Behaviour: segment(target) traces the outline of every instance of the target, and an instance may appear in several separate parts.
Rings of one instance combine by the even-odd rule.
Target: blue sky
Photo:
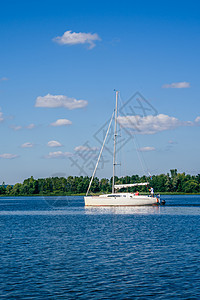
[[[179,172],[194,174],[200,173],[199,159],[200,91],[199,79],[200,59],[200,24],[199,13],[200,5],[198,1],[126,1],[122,2],[104,1],[97,3],[93,1],[9,1],[1,2],[0,19],[0,33],[1,37],[0,50],[0,123],[1,135],[0,158],[1,170],[0,181],[9,184],[20,182],[32,175],[36,178],[54,176],[91,175],[95,159],[101,146],[95,135],[111,116],[115,102],[114,88],[120,90],[120,103],[124,104],[138,91],[152,108],[146,116],[135,112],[127,119],[126,115],[121,116],[122,133],[127,142],[118,154],[117,158],[121,165],[118,169],[118,176],[136,174],[143,175],[147,169],[153,174],[167,173],[172,168],[177,168]],[[112,177],[112,157],[106,150],[96,175],[100,177]],[[101,141],[105,132],[104,126],[99,136]],[[112,151],[112,138],[108,147]],[[135,130],[136,121],[139,131]],[[129,140],[130,134],[135,137]]]

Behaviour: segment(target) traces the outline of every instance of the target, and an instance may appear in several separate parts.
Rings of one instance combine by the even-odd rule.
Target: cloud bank
[[[28,129],[31,129],[35,128],[35,124],[32,123],[30,124],[24,128]]]
[[[59,119],[54,122],[49,125],[56,127],[59,126],[65,126],[73,124],[72,123],[70,120],[66,119]]]
[[[30,129],[28,130],[35,128],[36,127],[35,124],[32,123],[26,126],[16,125],[11,125],[10,128],[16,131],[23,129]]]
[[[97,33],[93,33],[95,34],[88,33],[78,32],[80,33],[73,32],[70,30],[71,31],[66,31],[62,36],[58,36],[53,39],[53,41],[61,45],[70,45],[85,44],[89,44],[89,49],[91,49],[95,47],[96,46],[95,42],[101,40]]]
[[[19,156],[15,154],[5,153],[4,154],[0,154],[0,158],[7,159],[14,159],[18,157]]]
[[[23,129],[22,128],[22,126],[18,125],[11,125],[10,128],[16,131]]]
[[[47,95],[42,97],[42,96],[37,97],[36,100],[35,107],[53,108],[62,107],[66,108],[70,110],[87,107],[86,106],[88,105],[88,101],[84,100],[76,100],[75,98],[71,98],[63,95],[55,95],[47,94]]]
[[[175,88],[179,89],[184,88],[188,88],[190,87],[190,83],[188,82],[178,82],[176,83],[166,84],[161,87],[164,88]]]
[[[143,117],[137,115],[135,116],[119,116],[117,120],[120,125],[125,128],[129,128],[133,130],[134,133],[141,134],[154,134],[158,132],[166,131],[167,130],[174,129],[181,126],[190,126],[194,125],[194,123],[190,121],[181,121],[174,117],[171,117],[167,115],[161,114],[154,116],[150,115]]]
[[[200,116],[196,117],[195,121],[196,123],[200,123]]]
[[[145,152],[154,151],[156,150],[155,147],[151,147],[148,146],[144,147],[139,148],[140,153],[141,152]]]
[[[57,159],[64,159],[68,157],[71,157],[72,155],[72,153],[68,152],[56,151],[58,152],[51,152],[46,156],[44,157],[48,159],[54,159],[52,158]]]
[[[53,140],[51,142],[50,140],[47,144],[48,147],[62,147],[62,144],[57,141]]]
[[[21,148],[31,148],[35,145],[33,143],[27,142],[23,144],[22,143]]]
[[[172,145],[177,144],[177,142],[172,140],[170,140],[169,139],[168,144]]]
[[[82,146],[78,146],[73,149],[77,152],[83,152],[84,151],[89,152],[93,152],[94,150],[94,152],[98,150],[99,148],[98,147],[94,147]]]
[[[3,114],[0,110],[0,121],[1,123],[4,119]]]

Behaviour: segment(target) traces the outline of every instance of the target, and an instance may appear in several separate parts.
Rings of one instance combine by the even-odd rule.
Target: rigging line
[[[118,129],[119,127],[118,132],[119,133],[118,136],[119,136],[118,141],[118,145],[119,145],[118,149],[120,149],[119,153],[118,154],[119,159],[119,163],[118,165],[120,166],[119,173],[119,177],[121,177],[122,171],[121,163],[122,161],[122,147],[121,149],[122,145],[122,131],[120,123],[116,122],[118,123]],[[118,109],[118,114],[119,116],[119,111],[122,106],[122,103],[120,93],[118,95],[118,104],[119,102]]]
[[[152,176],[150,171],[148,167],[146,162],[142,153],[139,153],[138,149],[140,148],[139,143],[137,140],[135,135],[131,134],[132,138],[133,138],[137,154],[139,160],[144,173],[145,174],[149,173],[147,174],[151,177]],[[119,94],[119,100],[122,108],[124,105],[124,103],[121,97],[121,94]]]
[[[140,154],[138,148],[139,150],[140,146],[139,143],[136,138],[136,135],[135,138],[133,138],[136,149],[136,150],[139,160],[141,164],[141,166],[143,170],[144,174],[148,175],[147,174],[151,176],[150,171],[149,173],[149,169],[143,155],[142,154],[141,152]]]
[[[120,138],[121,136],[120,143],[121,141],[120,150],[120,154],[121,158],[120,156],[121,161],[123,161],[123,169],[122,166],[121,162],[120,164],[120,177],[125,176],[121,174],[127,174],[127,162],[125,153],[124,148],[123,146],[122,148],[122,143],[123,139],[122,136],[124,132],[127,132],[123,130],[123,125],[122,127],[120,123],[119,122],[120,134]],[[119,95],[119,101],[120,105],[119,103],[120,108],[123,108],[125,104],[121,96],[121,92]]]
[[[120,168],[120,173],[119,171],[120,174],[120,178],[121,176],[121,169],[122,155],[122,150],[124,149],[122,149],[121,134],[121,127],[119,124],[119,138],[120,136],[119,140],[119,144],[120,154],[119,152],[120,160],[119,164]]]
[[[102,154],[105,143],[109,132],[110,128],[114,115],[115,111],[114,111],[110,120],[110,122],[105,136],[103,144],[100,151],[99,155],[94,171],[90,182],[88,188],[86,195],[87,196],[89,192],[91,185],[95,175],[98,165],[99,162]]]
[[[132,138],[134,142],[138,158],[140,162],[142,169],[145,175],[147,172],[146,172],[148,169],[146,163],[143,156],[142,155],[142,159],[141,157],[138,150],[138,145],[137,145],[138,143],[136,137],[137,136],[135,136],[131,133]],[[119,98],[120,101],[122,108],[124,104],[122,98],[121,99],[121,95],[120,93]],[[145,167],[146,165],[146,169],[145,171]],[[142,160],[143,157],[143,162]]]
[[[116,96],[115,113],[114,134],[114,141],[113,158],[113,174],[112,189],[112,193],[116,192],[115,191],[114,187],[115,185],[115,175],[116,159],[116,150],[117,134],[117,123],[118,107],[118,97],[119,91],[116,91]]]
[[[144,175],[146,173],[143,161],[142,160],[138,150],[138,145],[135,137],[133,135],[133,139],[135,146],[138,158],[140,162],[140,163],[143,170]]]

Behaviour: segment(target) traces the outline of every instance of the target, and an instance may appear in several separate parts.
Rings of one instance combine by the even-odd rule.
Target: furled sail
[[[137,186],[146,186],[150,183],[146,182],[145,183],[141,183],[127,184],[116,185],[114,186],[116,190],[119,189],[132,187]]]

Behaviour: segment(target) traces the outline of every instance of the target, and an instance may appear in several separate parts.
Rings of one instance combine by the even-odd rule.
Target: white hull
[[[143,195],[136,196],[136,195],[129,193],[121,193],[117,194],[112,194],[96,196],[84,196],[85,206],[140,206],[153,205],[157,205],[160,203],[159,198],[155,197],[151,197]]]

